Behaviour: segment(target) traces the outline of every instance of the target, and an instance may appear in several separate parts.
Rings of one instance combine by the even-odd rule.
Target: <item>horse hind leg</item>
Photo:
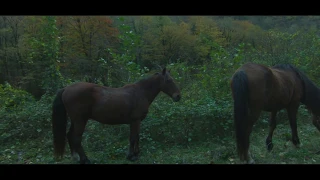
[[[261,113],[261,110],[255,109],[251,109],[249,112],[248,120],[249,120],[247,128],[247,138],[249,142],[250,136],[250,135],[252,132],[253,126],[259,118]],[[249,146],[248,149],[246,158],[239,158],[244,160],[240,162],[242,163],[249,164],[255,164],[255,159],[254,161],[251,151],[250,153],[250,148]],[[250,146],[250,144],[248,145]]]
[[[300,147],[300,141],[298,136],[297,127],[297,119],[296,117],[299,105],[300,104],[296,104],[289,106],[287,109],[288,116],[289,120],[292,133],[292,143],[293,143],[295,147]]]
[[[72,157],[71,157],[74,161],[78,161],[79,159],[79,154],[75,152],[73,138],[74,124],[72,121],[68,132],[67,135],[68,142],[71,154]]]
[[[319,117],[313,114],[312,118],[312,122],[313,124],[318,130],[320,133],[320,123],[318,118]]]
[[[89,119],[79,118],[78,117],[77,121],[73,121],[73,127],[71,126],[72,131],[69,131],[68,136],[69,143],[71,143],[70,149],[73,156],[74,156],[76,152],[79,156],[80,160],[80,164],[90,164],[90,161],[86,155],[82,146],[82,136],[84,132],[86,124],[88,120]]]
[[[273,111],[272,113],[271,111],[269,122],[269,133],[266,139],[266,145],[267,149],[269,152],[273,149],[273,145],[272,140],[273,133],[276,127],[276,117],[277,111]]]
[[[261,112],[261,110],[259,109],[251,109],[250,113],[249,114],[249,119],[250,125],[248,127],[248,135],[249,137],[252,132],[253,126],[256,123],[260,116]],[[250,148],[248,148],[248,154],[247,156],[248,158],[246,162],[248,164],[255,164],[255,159],[254,161],[251,151],[250,153]]]

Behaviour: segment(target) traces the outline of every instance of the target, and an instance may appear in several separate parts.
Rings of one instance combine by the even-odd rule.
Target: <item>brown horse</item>
[[[53,132],[54,154],[56,158],[63,157],[67,138],[72,155],[79,154],[81,164],[90,163],[90,161],[86,155],[81,144],[83,133],[88,120],[92,119],[104,124],[114,125],[119,124],[130,124],[129,151],[126,158],[133,161],[138,159],[139,151],[139,140],[140,126],[141,122],[147,115],[149,107],[157,95],[162,91],[173,99],[176,103],[181,99],[180,91],[174,81],[165,67],[160,73],[156,73],[148,78],[140,80],[137,83],[129,84],[119,88],[106,87],[90,83],[82,82],[71,85],[59,90],[53,102],[52,123]],[[67,121],[67,114],[71,121],[69,132],[66,134]]]
[[[254,163],[254,162],[249,153],[249,138],[254,124],[259,118],[261,111],[265,111],[270,112],[269,127],[269,133],[266,139],[267,150],[271,151],[273,147],[272,141],[272,137],[274,130],[276,127],[276,113],[282,109],[286,109],[292,133],[292,142],[297,148],[300,143],[297,130],[297,124],[296,117],[300,102],[305,105],[309,109],[313,116],[313,124],[320,132],[320,122],[318,121],[320,114],[320,89],[302,72],[292,65],[288,64],[282,64],[276,65],[270,68],[261,64],[247,63],[237,69],[232,77],[231,84],[232,95],[234,100],[234,122],[235,126],[237,150],[241,161],[245,161],[248,163]]]

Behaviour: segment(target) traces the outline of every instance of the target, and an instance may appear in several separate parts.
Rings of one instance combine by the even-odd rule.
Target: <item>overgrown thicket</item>
[[[51,103],[57,89],[78,81],[86,81],[113,87],[119,87],[136,81],[166,66],[171,72],[182,91],[182,100],[176,104],[162,93],[155,100],[150,108],[150,112],[142,124],[141,140],[153,149],[159,144],[178,145],[187,145],[194,142],[216,140],[223,142],[233,139],[232,101],[229,83],[233,72],[242,64],[249,61],[272,65],[279,63],[292,63],[306,73],[316,84],[320,84],[318,71],[319,65],[320,42],[317,24],[319,17],[269,17],[218,17],[201,16],[179,17],[155,16],[116,17],[96,16],[44,16],[1,16],[0,22],[0,144],[15,144],[41,138],[42,148],[52,149],[51,124]],[[104,149],[98,142],[108,136],[109,143],[127,139],[128,131],[127,125],[110,126],[89,122],[86,137],[95,148]],[[119,145],[120,152],[127,147]]]

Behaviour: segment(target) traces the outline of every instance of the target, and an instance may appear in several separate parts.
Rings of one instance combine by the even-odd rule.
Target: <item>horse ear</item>
[[[165,75],[166,73],[166,67],[164,67],[162,71],[162,75]]]

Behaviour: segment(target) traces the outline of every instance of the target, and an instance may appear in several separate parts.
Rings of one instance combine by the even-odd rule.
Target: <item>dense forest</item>
[[[291,63],[304,72],[315,84],[320,85],[319,65],[320,45],[320,16],[0,16],[0,163],[54,163],[51,126],[51,110],[53,98],[58,89],[77,82],[84,81],[111,87],[120,87],[137,81],[154,73],[165,67],[169,70],[181,90],[182,97],[180,102],[174,102],[163,94],[159,95],[152,104],[147,118],[143,121],[141,129],[141,163],[234,163],[236,156],[233,120],[233,104],[230,87],[230,79],[235,70],[248,61],[272,66],[281,63]],[[288,145],[291,134],[286,114],[280,112],[277,130],[274,135],[275,147],[274,154],[264,154],[266,150],[264,142],[268,129],[268,114],[263,114],[254,128],[259,135],[253,139],[253,152],[261,163],[317,163],[320,157],[309,153],[320,149],[311,139],[320,143],[320,135],[312,125],[308,112],[301,105],[298,120],[305,146],[297,150]],[[127,125],[109,126],[90,121],[86,129],[83,142],[85,150],[98,163],[129,163],[124,159],[128,148],[128,138],[129,130]],[[64,163],[72,163],[66,157]]]

